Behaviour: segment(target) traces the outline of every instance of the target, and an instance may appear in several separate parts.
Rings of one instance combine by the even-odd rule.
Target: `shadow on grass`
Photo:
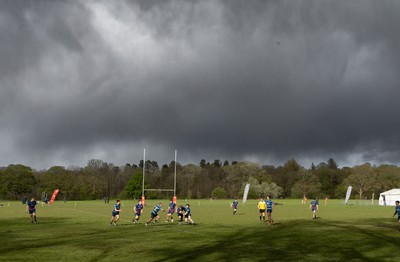
[[[296,221],[269,226],[254,226],[243,229],[237,230],[230,234],[219,234],[219,227],[209,228],[207,234],[211,235],[206,242],[197,241],[195,237],[186,237],[187,242],[198,242],[192,245],[174,246],[152,249],[157,257],[163,257],[159,261],[399,261],[398,244],[400,240],[399,231],[400,227],[394,224],[392,220],[367,220],[356,223],[349,223],[334,221]]]
[[[8,256],[12,256],[23,250],[28,256],[34,257],[34,253],[41,248],[45,248],[51,251],[64,247],[66,245],[79,245],[83,242],[89,242],[95,238],[99,238],[103,240],[112,239],[116,236],[109,233],[110,231],[107,226],[93,230],[93,228],[87,228],[81,223],[77,223],[73,220],[69,218],[55,218],[40,217],[37,224],[30,223],[30,218],[8,219],[2,219],[0,227],[0,261]]]
[[[325,219],[311,220],[294,220],[269,226],[265,222],[249,225],[216,224],[178,225],[167,223],[152,224],[147,227],[143,224],[135,225],[124,223],[115,227],[105,224],[77,223],[75,219],[63,218],[44,218],[39,219],[39,224],[33,225],[27,220],[1,220],[0,231],[0,260],[15,260],[17,253],[23,251],[27,260],[48,261],[62,256],[64,261],[226,261],[400,261],[400,255],[397,250],[400,239],[400,227],[391,219],[370,219],[356,222],[334,221]],[[38,252],[45,247],[46,253]]]

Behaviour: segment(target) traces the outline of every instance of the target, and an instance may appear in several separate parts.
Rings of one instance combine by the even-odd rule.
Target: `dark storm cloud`
[[[197,162],[201,159],[253,160],[265,164],[280,164],[293,156],[306,165],[333,157],[341,164],[357,164],[362,161],[399,163],[399,85],[399,3],[390,1],[112,1],[2,1],[0,11],[0,77],[1,93],[0,164],[5,165],[11,162],[23,162],[38,168],[56,164],[83,164],[93,157],[120,164],[138,162],[143,147],[149,147],[150,157],[163,163],[172,160],[175,147],[180,151],[180,162]]]

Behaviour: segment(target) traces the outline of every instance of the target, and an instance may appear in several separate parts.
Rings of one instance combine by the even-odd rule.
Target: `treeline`
[[[311,198],[316,197],[343,198],[348,186],[352,185],[357,198],[370,198],[374,192],[376,197],[379,193],[392,188],[400,187],[400,168],[393,165],[372,166],[369,162],[358,166],[339,168],[337,163],[332,159],[307,168],[300,166],[295,159],[288,160],[281,166],[261,166],[257,163],[243,162],[232,162],[216,160],[209,162],[203,159],[198,165],[193,164],[181,165],[173,161],[169,164],[160,165],[155,161],[148,160],[137,164],[127,164],[123,166],[117,166],[100,160],[92,159],[82,168],[67,168],[60,166],[54,166],[47,170],[37,171],[23,165],[11,165],[0,169],[0,197],[4,199],[19,199],[23,196],[34,196],[39,199],[46,195],[50,195],[56,187],[60,189],[58,199],[78,200],[101,199],[107,196],[111,198],[138,198],[142,195],[143,163],[145,166],[145,189],[157,189],[153,191],[145,191],[146,198],[170,198],[174,193],[158,189],[173,189],[175,168],[176,168],[176,190],[178,198],[231,198],[242,197],[245,184],[250,183],[249,199],[270,194],[275,198],[280,197],[292,197],[297,198],[305,196]]]

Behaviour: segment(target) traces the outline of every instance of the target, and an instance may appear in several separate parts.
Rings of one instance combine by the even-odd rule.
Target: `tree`
[[[199,166],[203,168],[205,167],[207,162],[206,161],[205,159],[201,159]]]
[[[267,170],[263,169],[259,171],[254,177],[260,181],[263,182],[270,183],[272,182],[272,178],[270,174],[269,174]]]
[[[337,163],[331,158],[325,163],[323,162],[319,164],[318,165],[312,172],[316,175],[321,185],[320,187],[321,193],[332,198],[336,196],[335,194],[337,186],[343,181],[343,173],[338,167]]]
[[[300,165],[297,163],[295,159],[291,159],[285,162],[285,163],[282,167],[278,167],[274,172],[273,177],[272,175],[273,180],[275,183],[283,188],[283,193],[282,191],[283,196],[290,196],[291,192],[291,188],[292,188],[296,178],[296,175],[299,169],[300,169]]]
[[[214,160],[213,165],[215,167],[221,167],[222,165],[221,161],[219,159],[215,159],[217,160]]]
[[[128,197],[139,198],[142,196],[142,192],[143,176],[142,172],[138,171],[135,175],[133,175],[126,185],[125,190],[127,194]]]
[[[229,197],[233,197],[237,195],[242,189],[243,182],[248,180],[249,176],[256,176],[260,171],[260,165],[256,163],[246,162],[239,162],[238,164],[232,165],[222,167],[224,172],[223,181],[224,187],[227,191]]]
[[[386,165],[380,165],[379,167],[375,168],[374,169],[374,170],[377,175],[376,179],[376,183],[374,187],[374,191],[377,192],[383,192],[393,188],[400,188],[400,168],[396,166],[392,165],[388,165],[384,164]]]
[[[297,179],[291,190],[291,193],[292,197],[302,198],[304,196],[314,196],[314,197],[320,192],[321,184],[319,181],[317,176],[315,175],[310,171],[303,169],[302,169],[298,172]]]
[[[254,190],[257,194],[258,192],[258,197],[264,197],[268,194],[275,198],[280,196],[282,192],[282,188],[278,186],[274,183],[262,182],[260,184],[260,181],[253,177],[249,177],[248,181],[244,184],[250,183],[250,188]]]
[[[336,161],[334,159],[330,158],[327,162],[327,164],[328,168],[336,170],[337,168],[338,170],[338,165]]]
[[[60,189],[61,193],[65,195],[72,193],[75,181],[75,178],[72,171],[67,170],[62,166],[53,166],[38,177],[39,190],[41,191],[53,192],[56,188]]]
[[[192,198],[195,194],[196,196],[201,193],[195,191],[199,189],[196,182],[199,181],[203,170],[202,168],[196,165],[192,164],[184,165],[177,175],[177,195],[181,197]]]
[[[157,161],[153,161],[147,160],[146,163],[146,167],[145,165],[146,172],[154,173],[159,171],[160,170]]]
[[[85,193],[93,199],[100,198],[107,194],[108,179],[107,175],[109,167],[107,163],[101,160],[94,159],[89,160],[87,166],[83,170],[83,176],[82,181],[85,185],[83,190],[88,190]]]
[[[10,165],[5,169],[3,174],[0,178],[1,180],[0,182],[1,186],[0,190],[6,194],[11,194],[17,200],[20,195],[28,193],[32,193],[34,185],[37,184],[31,168],[23,165],[17,164],[19,165]]]
[[[369,190],[373,189],[374,184],[375,180],[375,174],[373,169],[370,163],[366,163],[364,164],[359,166],[355,166],[353,169],[353,173],[347,178],[345,182],[348,185],[352,185],[353,189],[357,191],[360,197],[361,200],[363,195],[363,194]]]

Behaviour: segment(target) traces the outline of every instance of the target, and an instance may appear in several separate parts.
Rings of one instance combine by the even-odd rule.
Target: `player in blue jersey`
[[[237,211],[237,208],[239,203],[236,199],[231,203],[231,207],[233,208],[233,215],[235,215]]]
[[[310,204],[310,208],[312,211],[312,219],[316,219],[317,218],[316,213],[318,211],[319,207],[318,203],[318,199],[316,197],[316,199],[311,201]]]
[[[176,202],[175,204],[171,198],[170,200],[169,207],[167,217],[165,222],[169,222],[170,219],[172,223],[174,221],[172,215],[175,213],[176,209]]]
[[[272,225],[274,222],[272,218],[272,214],[273,206],[277,203],[275,203],[271,200],[271,196],[269,195],[267,195],[266,206],[267,215],[268,219],[268,225]]]
[[[118,221],[119,221],[120,215],[119,216],[121,209],[120,210],[121,203],[122,202],[118,199],[114,205],[114,207],[112,213],[112,217],[110,223],[110,225],[112,225],[116,226]]]
[[[398,217],[398,222],[400,225],[400,201],[396,201],[395,204],[396,204],[395,208],[395,212],[393,216],[394,217],[397,213]]]
[[[34,197],[32,197],[31,200],[29,200],[27,201],[26,212],[29,213],[29,214],[31,218],[31,223],[37,223],[36,214],[36,208],[37,202],[36,202]]]
[[[177,210],[178,217],[179,221],[179,224],[182,224],[183,222],[184,213],[186,212],[185,206],[184,208],[182,205],[178,207]]]
[[[194,224],[194,222],[191,217],[191,213],[190,204],[186,204],[185,209],[184,218],[185,216],[185,222],[190,224]]]
[[[162,204],[161,201],[158,205],[154,206],[154,208],[152,212],[151,211],[151,216],[147,222],[145,223],[146,227],[155,217],[155,221],[153,222],[157,223],[160,218],[158,214],[159,211],[164,211],[166,210],[162,209]]]
[[[139,200],[137,204],[134,206],[135,218],[134,217],[133,222],[135,225],[138,221],[142,212],[143,212],[142,209],[143,211],[143,206],[141,200]]]

